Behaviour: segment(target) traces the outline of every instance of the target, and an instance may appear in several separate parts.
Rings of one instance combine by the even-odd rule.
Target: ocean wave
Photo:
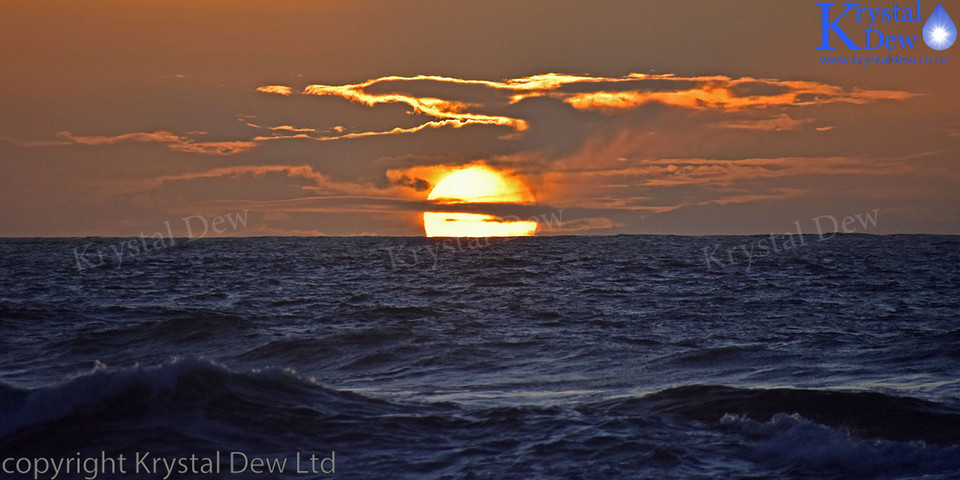
[[[646,395],[578,403],[571,401],[550,405],[479,406],[468,402],[402,403],[377,399],[375,391],[362,394],[326,386],[316,379],[283,369],[235,370],[205,359],[186,357],[147,367],[109,368],[102,365],[56,385],[30,390],[0,385],[0,450],[8,455],[73,454],[78,447],[115,452],[127,449],[174,453],[232,449],[289,454],[291,448],[337,449],[374,472],[365,478],[417,478],[416,475],[467,478],[479,468],[513,472],[501,478],[565,478],[589,476],[593,465],[619,477],[700,478],[737,475],[757,465],[798,478],[838,478],[902,473],[939,475],[960,471],[960,413],[943,404],[876,393],[783,389],[748,389],[708,385],[671,388]],[[682,465],[683,472],[667,473]]]
[[[117,313],[125,320],[113,322],[112,327],[90,332],[83,329],[68,330],[52,343],[54,347],[66,349],[72,352],[95,352],[105,350],[113,350],[120,346],[142,345],[146,346],[194,344],[209,344],[210,340],[249,330],[254,327],[254,323],[244,316],[206,309],[184,309],[160,307],[126,308]]]
[[[0,451],[29,451],[34,448],[51,448],[51,439],[75,438],[91,431],[102,433],[123,430],[139,434],[149,430],[151,425],[161,425],[187,436],[203,437],[211,427],[229,430],[259,423],[275,428],[280,424],[294,424],[302,417],[317,419],[344,416],[371,418],[390,411],[391,405],[386,402],[327,387],[316,380],[287,369],[266,369],[238,372],[206,359],[186,357],[173,359],[161,365],[110,369],[101,363],[90,371],[73,377],[59,384],[31,390],[20,389],[4,385],[0,390]],[[112,449],[126,442],[103,443]],[[76,447],[65,443],[61,446],[66,451]]]
[[[251,361],[286,362],[313,355],[322,354],[324,358],[337,357],[341,355],[352,356],[358,352],[366,352],[377,353],[387,346],[410,343],[414,338],[412,329],[404,326],[369,328],[357,328],[321,337],[290,337],[277,339],[258,345],[239,355],[240,359]]]
[[[863,438],[888,440],[902,442],[922,442],[926,444],[947,447],[960,445],[960,411],[956,407],[921,399],[866,391],[849,392],[845,391],[780,388],[752,389],[713,385],[692,385],[671,388],[638,398],[609,400],[592,406],[619,415],[629,414],[634,411],[676,414],[709,424],[716,424],[727,415],[734,415],[764,421],[780,414],[798,414],[807,419],[826,426],[846,429]]]
[[[738,254],[704,258],[717,244],[748,247],[763,237],[579,237],[518,239],[495,247],[452,253],[433,264],[393,270],[382,248],[424,245],[423,239],[321,238],[206,239],[119,267],[76,272],[71,249],[92,239],[0,241],[7,275],[0,278],[0,383],[0,426],[0,455],[58,456],[101,451],[167,451],[172,457],[216,448],[288,455],[298,450],[337,451],[347,478],[819,478],[901,477],[960,478],[955,462],[960,435],[958,296],[958,237],[838,237],[758,259]]]
[[[809,420],[798,414],[777,413],[767,421],[758,421],[742,415],[724,415],[719,423],[744,435],[752,458],[759,463],[768,464],[772,467],[787,469],[792,476],[823,478],[872,478],[876,479],[897,478],[955,478],[960,472],[960,446],[944,447],[926,445],[922,442],[900,442],[888,440],[864,439],[853,434],[845,428],[828,427]]]

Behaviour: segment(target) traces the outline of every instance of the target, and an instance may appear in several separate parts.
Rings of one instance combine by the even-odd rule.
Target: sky
[[[217,235],[424,235],[422,212],[445,208],[428,199],[431,188],[448,174],[470,165],[484,164],[526,184],[536,201],[467,207],[506,218],[560,215],[563,220],[540,234],[763,234],[814,229],[835,220],[875,211],[876,224],[850,224],[859,232],[960,234],[960,46],[934,52],[918,38],[916,47],[851,51],[832,30],[827,32],[834,51],[817,50],[824,35],[823,12],[815,1],[377,1],[4,0],[0,12],[0,236],[136,236],[171,229],[176,235],[195,234],[200,225],[244,212],[245,224],[222,223]],[[823,55],[950,57],[946,65],[822,65]],[[885,35],[918,35],[922,22],[856,22],[850,13],[836,24],[862,46],[868,25]],[[960,20],[960,1],[944,1],[942,6]],[[921,19],[926,19],[938,3],[921,0]]]

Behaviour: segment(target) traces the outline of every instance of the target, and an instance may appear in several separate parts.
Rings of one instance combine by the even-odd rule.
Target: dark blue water
[[[169,478],[529,479],[660,478],[960,478],[960,237],[840,235],[822,240],[813,236],[758,253],[760,237],[565,237],[449,242],[408,238],[289,238],[203,239],[110,256],[121,239],[0,240],[0,459],[81,458],[143,453],[165,459],[233,453],[289,461],[284,473],[228,473],[233,463],[221,456],[219,473],[176,473]],[[335,473],[295,473],[296,454],[334,457]],[[164,472],[137,475],[101,472],[97,478],[164,478]],[[0,474],[4,478],[33,478],[32,474]]]

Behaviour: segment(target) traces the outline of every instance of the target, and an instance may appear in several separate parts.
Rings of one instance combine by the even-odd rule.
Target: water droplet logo
[[[923,38],[926,44],[931,48],[935,50],[944,50],[953,45],[956,39],[956,27],[952,20],[941,5],[943,4],[938,5],[925,24],[923,28]]]

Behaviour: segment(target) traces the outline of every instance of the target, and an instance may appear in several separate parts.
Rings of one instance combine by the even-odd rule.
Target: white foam
[[[824,471],[869,476],[875,478],[901,478],[906,471],[915,474],[919,472],[933,474],[951,472],[960,473],[960,447],[946,448],[926,445],[921,442],[898,442],[886,440],[860,438],[847,431],[815,423],[797,414],[779,413],[764,423],[738,415],[726,414],[720,423],[741,432],[749,439],[748,444],[761,462],[773,462],[781,466],[799,467],[805,470]]]

